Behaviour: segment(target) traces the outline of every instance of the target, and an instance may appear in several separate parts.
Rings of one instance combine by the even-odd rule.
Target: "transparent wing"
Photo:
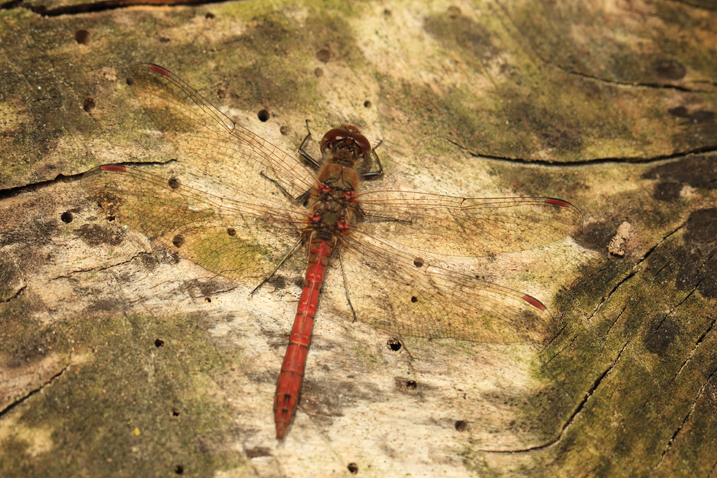
[[[238,281],[256,284],[267,277],[288,250],[299,240],[306,215],[277,204],[273,207],[231,200],[193,189],[182,184],[175,178],[168,179],[133,168],[118,166],[103,166],[85,173],[81,185],[107,215],[145,234],[208,270]]]
[[[254,197],[259,200],[265,195],[275,193],[276,187],[268,187],[260,182],[260,174],[272,178],[289,194],[295,198],[303,194],[315,184],[315,176],[294,157],[233,121],[208,102],[195,90],[178,77],[162,67],[150,64],[142,64],[134,68],[128,81],[143,107],[155,124],[183,155],[180,161],[190,164],[195,171],[203,173],[207,177],[219,179],[236,193]]]
[[[504,252],[524,250],[552,242],[575,232],[582,221],[582,215],[576,207],[565,201],[548,197],[466,198],[416,192],[392,191],[373,191],[359,195],[360,207],[367,216],[359,228],[366,234],[395,242],[400,245],[434,253],[457,256],[469,256],[480,257]]]
[[[448,338],[491,343],[544,343],[555,334],[555,324],[551,315],[539,301],[530,296],[427,261],[423,258],[419,259],[408,251],[355,230],[343,238],[344,247],[339,251],[351,302],[358,319],[373,326],[399,335],[432,338]]]

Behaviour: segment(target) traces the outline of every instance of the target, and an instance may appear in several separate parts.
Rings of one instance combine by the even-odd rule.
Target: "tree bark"
[[[318,476],[359,473],[364,476],[712,476],[717,466],[717,315],[717,61],[717,11],[713,2],[486,1],[317,4],[244,2],[189,6],[117,8],[130,3],[33,2],[0,9],[0,378],[0,476]],[[284,443],[274,440],[272,414],[273,393],[302,282],[299,260],[257,292],[201,268],[141,234],[108,221],[79,185],[82,174],[98,164],[151,162],[168,171],[182,158],[152,125],[125,81],[131,66],[149,61],[172,69],[237,122],[292,153],[303,140],[307,118],[314,137],[346,122],[360,127],[378,151],[386,168],[381,188],[415,190],[469,197],[546,196],[569,200],[584,212],[581,232],[542,248],[465,262],[489,280],[529,293],[547,304],[560,326],[547,347],[400,338],[351,320],[339,271],[330,270],[319,307],[298,414]]]

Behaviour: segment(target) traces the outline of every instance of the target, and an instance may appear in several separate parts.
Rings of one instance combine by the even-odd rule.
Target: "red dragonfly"
[[[368,140],[353,126],[345,125],[327,132],[320,143],[322,162],[317,162],[300,148],[304,163],[224,115],[185,82],[163,67],[147,63],[136,68],[128,81],[151,119],[181,154],[168,176],[150,173],[142,166],[104,165],[87,173],[81,184],[108,215],[144,233],[205,268],[239,282],[259,286],[268,280],[303,244],[308,255],[304,285],[274,399],[276,438],[283,439],[297,407],[320,292],[329,263],[341,270],[348,303],[355,318],[399,336],[458,339],[481,342],[544,342],[554,334],[553,318],[538,299],[460,271],[451,256],[488,256],[507,251],[523,250],[553,241],[573,232],[582,219],[578,209],[566,201],[547,197],[466,198],[419,192],[377,189],[373,180],[360,185],[363,178],[381,175],[380,163]]]

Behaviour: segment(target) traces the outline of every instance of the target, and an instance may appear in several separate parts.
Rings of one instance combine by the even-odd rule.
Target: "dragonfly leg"
[[[258,285],[249,293],[252,295],[267,282],[268,282],[281,267],[289,257],[291,257],[298,248],[304,241],[303,235],[296,244],[294,244],[284,256],[271,273]]]
[[[303,149],[306,142],[311,136],[311,132],[309,128],[309,122],[307,119],[306,122],[307,131],[308,131],[307,135],[302,142],[299,148],[299,153],[305,160],[309,162],[312,167],[317,170],[320,168],[320,163],[313,158],[310,154]]]
[[[382,176],[384,171],[383,170],[382,164],[379,157],[375,151],[375,149],[381,145],[383,141],[381,140],[371,151],[372,155],[374,156],[378,166],[378,169],[374,171],[364,172],[359,175],[362,179],[376,178]]]
[[[291,200],[296,203],[304,204],[311,192],[311,188],[299,196],[297,198],[293,196],[275,180],[265,175],[262,170],[259,175],[271,182],[282,192]]]
[[[346,296],[347,301],[352,313],[353,318],[353,322],[357,321],[356,313],[351,302],[347,281],[340,252],[340,248],[337,248],[336,253],[338,257],[339,263],[341,270],[343,281],[344,289]]]

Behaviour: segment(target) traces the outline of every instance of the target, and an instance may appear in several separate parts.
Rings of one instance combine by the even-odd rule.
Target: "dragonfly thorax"
[[[307,228],[307,233],[321,231],[325,234],[336,235],[345,234],[352,223],[357,205],[356,194],[359,179],[358,174],[353,168],[343,167],[337,164],[326,164],[321,169],[318,176],[319,181],[317,185],[312,191],[310,205],[309,224]]]
[[[357,171],[353,168],[333,163],[323,165],[318,174],[319,185],[315,190],[319,199],[323,195],[327,195],[332,198],[340,199],[341,196],[346,197],[352,197],[358,191],[359,177]]]

